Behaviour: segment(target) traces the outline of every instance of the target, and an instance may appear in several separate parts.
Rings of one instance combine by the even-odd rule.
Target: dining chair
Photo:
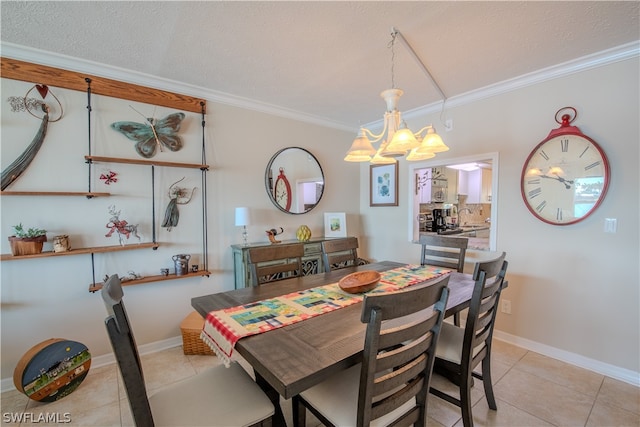
[[[120,279],[117,275],[112,275],[104,284],[101,292],[108,314],[105,324],[111,342],[124,384],[134,421],[136,427],[159,426],[200,426],[217,425],[232,426],[257,426],[270,423],[274,412],[274,406],[266,395],[240,365],[234,363],[228,368],[221,364],[148,394],[146,389],[141,361],[127,314],[122,300],[123,292]]]
[[[355,237],[346,237],[348,238],[333,240],[326,240],[321,243],[324,269],[325,272],[352,266],[357,266],[359,262],[357,251],[358,247],[358,239]]]
[[[257,247],[248,249],[248,261],[250,269],[252,286],[256,286],[261,284],[293,277],[298,277],[304,275],[302,265],[302,257],[304,254],[304,247],[302,243],[280,245],[278,244],[268,246]]]
[[[464,269],[464,265],[466,253],[468,246],[468,237],[459,237],[435,235],[421,235],[419,239],[421,246],[421,265],[431,265],[448,268],[462,273]],[[454,314],[454,325],[460,326],[460,312]]]
[[[362,362],[336,374],[292,398],[294,426],[305,427],[307,408],[326,426],[370,426],[386,425],[401,420],[402,425],[426,426],[427,416],[427,398],[438,338],[442,324],[448,296],[448,274],[429,286],[417,285],[404,291],[385,294],[365,295],[361,315],[361,322],[366,324]]]
[[[460,327],[444,322],[436,353],[436,358],[434,371],[442,374],[459,387],[459,399],[432,387],[429,392],[461,408],[463,425],[467,427],[473,426],[471,391],[474,377],[482,380],[487,401],[490,409],[496,410],[497,408],[492,386],[490,363],[492,338],[495,320],[498,311],[500,294],[506,283],[505,278],[508,263],[505,259],[507,253],[503,252],[500,256],[492,260],[476,263],[473,275],[475,282],[465,327]],[[474,368],[482,362],[481,373],[474,372]]]

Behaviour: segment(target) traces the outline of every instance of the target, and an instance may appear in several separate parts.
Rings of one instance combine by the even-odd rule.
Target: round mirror
[[[278,151],[270,160],[265,171],[265,183],[267,194],[276,207],[282,211],[292,214],[303,214],[314,208],[321,199],[324,189],[324,178],[321,166],[315,157],[308,150],[298,147],[289,147]]]

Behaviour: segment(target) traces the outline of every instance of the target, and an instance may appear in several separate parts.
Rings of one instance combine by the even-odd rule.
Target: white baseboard
[[[635,386],[640,387],[640,372],[636,372],[622,368],[559,349],[497,330],[494,330],[494,338],[561,361],[628,383]],[[149,354],[161,351],[182,345],[182,337],[178,336],[169,339],[139,346],[139,351],[141,355]],[[115,363],[114,353],[110,353],[92,358],[92,366],[93,368],[109,365]],[[5,378],[0,381],[1,393],[15,389],[12,378]]]
[[[498,339],[523,348],[585,369],[628,383],[640,388],[640,372],[637,372],[612,365],[563,350],[503,332],[498,330],[494,330],[494,338]]]
[[[140,356],[143,355],[154,353],[182,345],[182,336],[177,336],[172,338],[138,346]],[[115,357],[113,353],[106,354],[95,357],[92,356],[90,369],[112,364],[116,362]],[[15,390],[15,387],[13,382],[13,378],[3,378],[0,383],[0,391],[3,392]]]

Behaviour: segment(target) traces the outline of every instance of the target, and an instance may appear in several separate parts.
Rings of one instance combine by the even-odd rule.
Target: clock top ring
[[[555,121],[559,124],[564,125],[562,126],[567,126],[574,121],[577,117],[577,112],[575,108],[571,107],[563,107],[556,112],[555,117]],[[561,120],[562,121],[558,120],[558,115],[562,112],[567,110],[571,110],[573,113],[573,118],[568,114],[564,114],[561,116]]]

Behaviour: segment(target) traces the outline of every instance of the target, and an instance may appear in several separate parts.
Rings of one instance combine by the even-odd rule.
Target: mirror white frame
[[[265,188],[269,198],[276,207],[283,212],[296,215],[308,212],[318,205],[324,193],[324,176],[322,168],[316,157],[306,149],[299,147],[286,147],[275,153],[268,162],[265,172]],[[289,181],[292,194],[291,204],[288,210],[279,205],[275,199],[273,189],[281,167],[283,168]],[[316,200],[314,204],[308,203],[310,197]]]
[[[492,164],[492,185],[491,189],[492,193],[491,202],[491,224],[489,241],[490,251],[495,251],[497,246],[498,202],[498,184],[499,156],[498,152],[489,152],[491,153],[477,154],[463,157],[442,159],[437,157],[429,160],[408,163],[409,167],[408,176],[408,238],[410,242],[417,242],[419,239],[419,224],[418,220],[419,208],[418,195],[415,194],[415,175],[417,170],[426,168],[485,161],[490,160]]]

